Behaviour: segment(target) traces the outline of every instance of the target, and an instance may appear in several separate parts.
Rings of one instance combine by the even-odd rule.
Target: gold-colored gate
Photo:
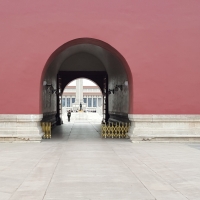
[[[128,136],[127,134],[129,130],[130,124],[131,123],[116,122],[118,123],[114,123],[102,124],[102,128],[101,137],[104,138],[127,138]]]
[[[41,122],[42,130],[44,132],[43,139],[50,139],[51,137],[51,122]]]

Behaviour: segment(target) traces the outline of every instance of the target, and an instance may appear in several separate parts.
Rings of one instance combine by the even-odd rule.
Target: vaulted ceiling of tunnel
[[[72,65],[68,66],[64,65],[68,62],[74,60],[75,57],[80,60],[82,59],[83,60],[89,64],[90,64],[90,68],[92,67],[91,71],[102,71],[103,69],[104,68],[108,74],[108,76],[117,74],[121,74],[121,76],[125,75],[124,79],[127,80],[126,72],[125,69],[119,59],[110,52],[103,48],[99,46],[91,44],[79,44],[67,48],[64,50],[58,55],[56,57],[49,66],[47,70],[46,74],[50,73],[57,74],[59,70],[64,71],[75,71],[79,70],[80,72],[80,66],[76,65],[74,61],[73,63],[73,67]],[[92,65],[92,62],[94,62],[98,65]],[[87,59],[91,59],[90,61],[86,61]],[[101,61],[102,65],[99,65]],[[77,63],[80,61],[76,61]],[[96,57],[96,62],[95,60]]]
[[[62,64],[60,68],[60,71],[106,71],[106,70],[103,63],[95,56],[89,53],[81,52],[72,55],[65,60]]]

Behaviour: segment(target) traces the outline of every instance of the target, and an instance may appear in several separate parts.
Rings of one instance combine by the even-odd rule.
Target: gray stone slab
[[[11,196],[11,193],[0,192],[0,199],[3,200],[9,200]]]
[[[100,126],[96,117],[94,126],[90,117],[90,120],[74,119],[69,123],[64,120],[65,124],[53,129],[52,139],[48,140],[44,140],[40,143],[1,143],[0,148],[0,199],[5,200],[30,200],[34,199],[41,200],[100,200],[134,200],[200,200],[200,144],[186,143],[132,143],[126,139],[102,139],[100,136]]]

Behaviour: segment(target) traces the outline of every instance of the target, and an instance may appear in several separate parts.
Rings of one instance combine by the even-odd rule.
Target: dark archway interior
[[[44,80],[58,90],[62,93],[66,85],[74,79],[82,77],[90,79],[96,83],[101,89],[105,94],[107,98],[107,108],[106,106],[107,120],[114,121],[128,121],[129,99],[129,92],[128,85],[123,83],[128,81],[127,73],[125,68],[119,58],[111,52],[104,48],[100,46],[88,43],[83,43],[81,44],[76,44],[63,49],[54,57],[48,65],[45,73]],[[50,121],[55,124],[57,120],[59,114],[58,110],[59,106],[59,97],[55,94],[51,94],[47,93],[46,86],[43,86],[43,100],[42,104],[44,117],[43,118],[44,121]],[[106,79],[106,87],[105,84],[105,77]],[[104,91],[105,87],[107,89]]]
[[[104,84],[102,80],[105,78],[107,78],[107,73],[102,71],[103,72],[99,71],[77,71],[79,72],[71,71],[59,71],[58,73],[58,77],[61,77],[61,90],[63,93],[64,88],[72,81],[78,78],[84,78],[88,79],[92,81],[98,85],[102,92],[103,94]]]

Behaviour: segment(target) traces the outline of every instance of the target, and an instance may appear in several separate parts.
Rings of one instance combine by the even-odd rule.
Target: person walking
[[[80,111],[82,111],[82,103],[80,103]]]
[[[68,121],[69,122],[70,122],[71,112],[69,109],[67,113]]]

